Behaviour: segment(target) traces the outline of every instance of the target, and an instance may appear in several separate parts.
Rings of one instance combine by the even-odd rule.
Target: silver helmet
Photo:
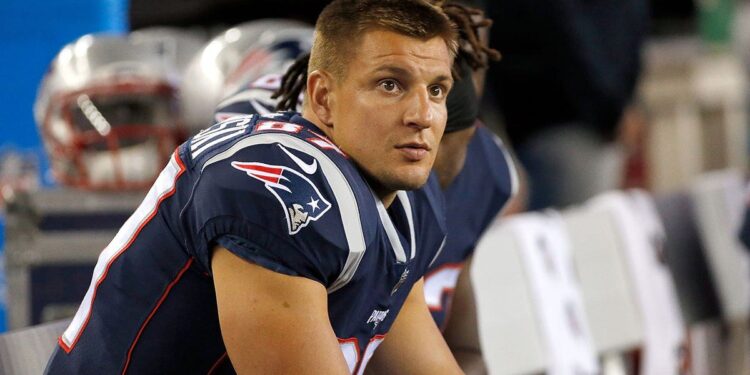
[[[57,180],[63,185],[91,189],[140,189],[151,184],[173,150],[185,135],[178,98],[180,82],[187,62],[202,46],[202,38],[175,30],[156,29],[139,31],[131,36],[92,34],[83,36],[63,48],[52,62],[39,87],[34,108],[35,118]]]
[[[193,60],[187,70],[183,90],[185,111],[190,133],[194,134],[203,128],[213,124],[213,113],[219,103],[225,98],[241,90],[252,83],[269,74],[283,74],[287,67],[301,54],[311,49],[313,36],[313,28],[306,24],[294,21],[281,19],[266,19],[244,23],[229,29],[212,39]]]

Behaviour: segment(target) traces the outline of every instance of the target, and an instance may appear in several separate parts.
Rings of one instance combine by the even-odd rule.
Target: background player
[[[444,249],[439,256],[431,265],[425,280],[426,299],[434,319],[443,332],[445,339],[462,368],[468,374],[486,374],[479,341],[473,290],[470,280],[469,270],[474,249],[479,239],[496,217],[508,210],[510,202],[518,194],[519,180],[510,150],[478,120],[479,108],[484,86],[484,76],[490,60],[497,61],[500,57],[497,51],[487,48],[487,35],[492,21],[476,10],[461,12],[446,10],[454,18],[463,17],[461,24],[467,25],[463,40],[473,48],[461,49],[456,63],[463,75],[450,94],[448,102],[449,120],[433,170],[439,178],[441,186],[445,195],[448,233]]]
[[[248,373],[361,373],[402,307],[407,313],[393,330],[397,338],[408,337],[413,340],[387,340],[389,348],[398,349],[399,355],[376,358],[398,368],[400,373],[461,373],[425,308],[421,278],[442,241],[439,194],[428,186],[412,194],[399,190],[417,188],[426,182],[446,120],[445,97],[452,84],[451,69],[455,45],[454,28],[442,12],[419,0],[341,1],[333,1],[319,17],[303,116],[293,113],[237,118],[211,127],[179,147],[143,202],[100,256],[89,291],[48,366],[47,373]],[[374,137],[364,143],[360,137],[365,131]]]

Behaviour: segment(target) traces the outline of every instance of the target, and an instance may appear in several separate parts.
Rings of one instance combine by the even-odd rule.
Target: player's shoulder
[[[509,149],[499,137],[482,124],[480,123],[477,127],[475,134],[469,144],[464,168],[471,173],[465,173],[466,176],[476,176],[473,178],[481,178],[487,182],[491,182],[496,188],[502,190],[502,192],[511,196],[516,194],[518,187],[518,175],[514,160]],[[490,177],[490,181],[485,180]]]
[[[196,180],[195,194],[201,197],[206,210],[215,211],[217,215],[238,215],[244,217],[247,212],[251,219],[270,226],[265,220],[273,220],[283,213],[284,223],[274,220],[274,231],[285,236],[293,236],[303,232],[303,228],[315,227],[330,235],[336,232],[322,227],[329,226],[351,228],[350,233],[358,232],[373,209],[369,203],[371,193],[365,181],[345,154],[314,125],[295,112],[282,112],[264,116],[255,115],[234,118],[207,129],[183,146],[187,152],[192,151],[193,174]],[[226,137],[230,138],[211,146],[207,145]],[[244,213],[235,212],[237,207],[245,207]]]
[[[296,112],[277,112],[264,115],[255,114],[249,115],[238,115],[220,122],[203,130],[191,138],[182,145],[180,151],[181,155],[193,167],[202,170],[211,164],[228,158],[238,153],[253,152],[256,158],[263,158],[263,154],[268,152],[272,155],[285,148],[293,148],[305,153],[317,159],[330,159],[337,165],[350,164],[347,156],[312,123],[308,121]],[[280,149],[277,145],[286,146]]]
[[[321,276],[314,279],[333,283],[330,277],[338,272],[352,253],[361,254],[374,237],[372,194],[365,181],[345,155],[313,125],[303,120],[295,113],[279,113],[272,116],[255,115],[236,118],[205,130],[215,140],[233,136],[201,152],[211,142],[199,137],[183,146],[184,152],[193,152],[191,174],[193,178],[188,205],[182,216],[199,236],[196,248],[206,249],[213,239],[229,235],[276,254],[285,254],[290,248],[295,250],[284,256],[278,255],[280,261],[307,264],[303,259],[318,259],[313,263]],[[247,249],[251,246],[237,246]]]
[[[469,145],[469,149],[476,151],[474,152],[481,155],[490,162],[497,162],[495,163],[506,162],[502,159],[495,161],[494,156],[503,156],[507,151],[507,147],[501,139],[484,125],[479,123],[476,128],[476,132]]]
[[[433,229],[444,234],[446,231],[445,219],[446,215],[446,204],[445,197],[436,174],[433,171],[430,175],[426,183],[421,188],[414,191],[411,194],[418,208],[418,212],[424,211],[420,213],[425,217],[435,221],[439,225]]]
[[[194,169],[201,175],[208,174],[215,178],[221,178],[224,172],[242,171],[251,177],[268,183],[272,180],[288,189],[295,187],[307,187],[311,180],[336,187],[361,184],[361,176],[351,171],[353,167],[347,156],[313,124],[294,112],[279,112],[266,115],[255,115],[234,117],[204,130],[189,140],[183,147]]]

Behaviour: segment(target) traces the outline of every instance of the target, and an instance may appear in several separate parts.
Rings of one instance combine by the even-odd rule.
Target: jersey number
[[[357,338],[343,339],[339,339],[340,347],[345,358],[350,372],[352,374],[361,375],[363,374],[367,364],[372,357],[375,351],[385,337],[384,335],[375,335],[369,342],[363,356],[362,360],[359,359],[359,347]]]
[[[432,272],[425,277],[424,290],[426,303],[431,311],[441,311],[443,308],[443,303],[444,295],[448,294],[452,294],[456,286],[459,275],[462,269],[462,263],[456,264],[447,264]]]
[[[197,158],[202,153],[211,147],[230,140],[235,137],[243,135],[251,122],[252,116],[231,117],[232,118],[203,130],[192,138],[190,142],[190,150],[193,158]]]

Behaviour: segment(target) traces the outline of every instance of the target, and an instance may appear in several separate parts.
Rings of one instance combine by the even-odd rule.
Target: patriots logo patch
[[[249,176],[264,183],[266,188],[276,197],[283,207],[287,221],[289,234],[294,235],[311,222],[319,219],[330,209],[331,205],[322,195],[315,184],[301,173],[289,167],[255,162],[235,162],[230,163],[234,168],[244,172]],[[306,168],[305,172],[308,173],[310,168]],[[316,168],[312,170],[313,174],[317,167],[315,163]]]

